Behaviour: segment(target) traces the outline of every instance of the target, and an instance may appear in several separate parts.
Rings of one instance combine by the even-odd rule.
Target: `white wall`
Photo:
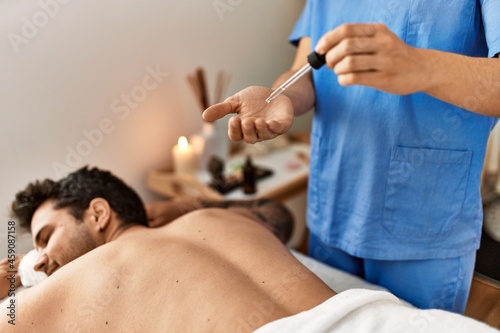
[[[1,176],[0,209],[0,255],[6,251],[5,239],[8,207],[15,193],[32,180],[44,178],[58,178],[64,174],[56,166],[67,172],[88,164],[111,170],[138,190],[146,202],[155,197],[144,186],[146,172],[152,168],[169,167],[171,162],[170,150],[180,135],[189,135],[201,128],[201,117],[185,79],[198,65],[207,68],[212,89],[218,69],[232,73],[229,95],[249,85],[270,85],[275,77],[292,63],[294,48],[288,44],[287,37],[304,4],[304,0],[186,0],[182,1],[82,0],[0,0],[0,108],[1,112],[0,133]],[[169,74],[159,78],[161,85],[149,92],[146,99],[136,107],[126,107],[120,100],[122,94],[129,94],[142,85],[149,72],[157,68]],[[222,13],[214,8],[215,3],[226,4],[227,11]],[[113,112],[112,104],[117,100],[120,112]],[[91,143],[84,132],[95,134]]]

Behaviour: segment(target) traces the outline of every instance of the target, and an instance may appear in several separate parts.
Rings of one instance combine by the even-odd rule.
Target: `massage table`
[[[254,332],[259,333],[299,332],[312,333],[341,332],[367,332],[371,333],[384,332],[420,332],[441,333],[445,332],[464,333],[479,333],[500,332],[495,329],[483,323],[464,316],[440,310],[421,310],[397,298],[382,287],[368,282],[360,278],[326,265],[301,253],[291,249],[291,253],[304,265],[312,271],[338,294],[313,309],[269,323]]]

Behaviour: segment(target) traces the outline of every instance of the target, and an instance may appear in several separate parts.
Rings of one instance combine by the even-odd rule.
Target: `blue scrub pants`
[[[441,309],[463,314],[466,306],[472,280],[476,255],[476,251],[462,257],[441,259],[423,260],[405,260],[401,261],[364,259],[352,256],[343,251],[320,242],[316,235],[310,234],[309,239],[309,256],[329,265],[358,276],[369,282],[385,287],[395,295],[422,309]]]

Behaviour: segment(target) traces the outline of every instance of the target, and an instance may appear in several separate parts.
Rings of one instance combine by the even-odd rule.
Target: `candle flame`
[[[178,145],[180,150],[186,150],[188,146],[188,142],[186,137],[184,136],[180,136],[182,137],[179,137],[178,141]]]

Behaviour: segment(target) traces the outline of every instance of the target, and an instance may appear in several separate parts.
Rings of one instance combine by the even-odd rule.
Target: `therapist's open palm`
[[[203,118],[208,121],[213,121],[232,113],[237,114],[229,120],[228,129],[228,135],[231,140],[235,141],[239,141],[243,140],[248,143],[254,143],[272,139],[287,132],[290,128],[293,122],[294,112],[292,104],[289,98],[283,94],[279,96],[268,104],[264,101],[272,92],[270,88],[253,86],[243,90],[228,98],[224,102],[213,105],[204,111]]]

